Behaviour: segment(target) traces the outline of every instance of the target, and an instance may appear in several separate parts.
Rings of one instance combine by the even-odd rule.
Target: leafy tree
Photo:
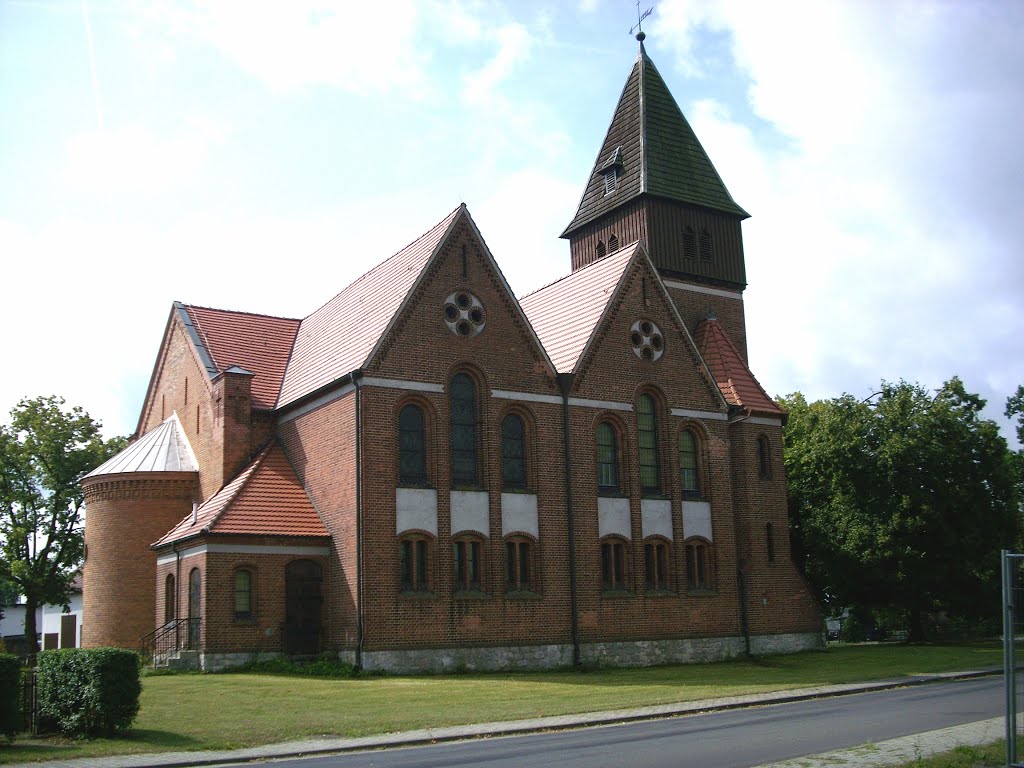
[[[932,395],[915,383],[883,383],[879,392],[864,400],[849,395],[808,404],[799,392],[778,401],[790,412],[784,439],[791,515],[803,554],[805,573],[827,607],[852,606],[875,611],[900,610],[906,617],[911,640],[924,640],[926,613],[943,609],[965,617],[997,615],[999,585],[999,549],[1015,545],[1021,532],[1016,475],[1012,455],[996,424],[979,416],[985,402],[954,377]]]
[[[10,424],[0,426],[0,579],[12,582],[25,598],[25,637],[31,648],[35,648],[37,606],[44,604],[68,604],[71,579],[82,558],[84,543],[81,514],[84,498],[78,481],[87,473],[125,446],[124,438],[103,440],[97,424],[78,406],[65,411],[63,398],[50,396],[23,400],[12,409]]]

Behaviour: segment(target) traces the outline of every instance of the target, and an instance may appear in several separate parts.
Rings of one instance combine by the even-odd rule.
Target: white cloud
[[[512,70],[529,55],[531,44],[530,35],[525,26],[518,23],[510,23],[499,27],[489,35],[497,44],[497,50],[494,56],[480,69],[467,77],[464,92],[464,98],[471,103],[485,104],[495,99],[495,92],[501,81],[508,77]]]

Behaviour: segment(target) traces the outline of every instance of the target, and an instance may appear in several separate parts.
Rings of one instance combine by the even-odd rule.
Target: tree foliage
[[[901,611],[907,619],[911,639],[924,639],[926,614],[940,609],[965,618],[998,615],[999,549],[1016,546],[1021,531],[1017,476],[1014,458],[996,424],[979,414],[986,403],[954,377],[933,394],[913,383],[883,383],[878,393],[864,400],[849,395],[809,404],[799,392],[778,401],[790,413],[784,439],[791,517],[803,553],[805,574],[828,607],[852,606],[875,611]]]
[[[104,441],[97,424],[79,407],[66,409],[63,398],[50,396],[23,400],[12,409],[10,423],[0,427],[0,579],[13,583],[26,599],[25,635],[30,647],[36,635],[35,608],[43,604],[67,604],[71,581],[83,555],[82,507],[85,500],[78,481],[87,473],[125,446],[122,437]]]

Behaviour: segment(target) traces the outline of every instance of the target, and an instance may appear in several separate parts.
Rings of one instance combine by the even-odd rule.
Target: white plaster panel
[[[598,497],[599,538],[611,535],[618,535],[627,539],[631,539],[630,510],[630,502],[628,498]]]
[[[484,491],[451,491],[451,530],[453,534],[463,531],[475,531],[480,533],[484,536],[489,536],[489,504],[488,493]]]
[[[682,501],[683,530],[685,539],[695,536],[703,537],[713,542],[710,503],[706,501]]]
[[[518,531],[530,534],[539,539],[537,498],[536,494],[512,493],[502,493],[502,536]]]
[[[398,535],[410,530],[424,530],[437,537],[437,503],[436,490],[423,488],[396,488],[396,531]]]
[[[644,538],[651,536],[660,536],[673,540],[671,509],[671,500],[641,499],[642,533]]]

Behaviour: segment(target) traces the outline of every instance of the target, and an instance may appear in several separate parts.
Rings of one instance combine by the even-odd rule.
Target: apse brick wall
[[[332,538],[330,544],[333,554],[328,560],[324,575],[326,599],[324,605],[325,647],[345,649],[355,648],[357,627],[356,606],[356,546],[355,393],[352,393],[278,426],[278,436],[295,471]]]
[[[156,576],[156,556],[148,547],[189,512],[196,489],[195,473],[136,473],[89,478],[83,482],[86,501],[86,515],[83,608],[83,645],[87,647],[110,646],[137,648],[140,639],[155,628],[157,614],[153,599],[153,587]]]
[[[744,421],[731,425],[733,462],[736,473],[735,495],[739,516],[742,555],[745,562],[748,597],[748,620],[752,634],[771,634],[791,632],[820,632],[822,625],[821,612],[807,584],[791,559],[785,476],[782,452],[782,427]],[[758,456],[757,441],[760,436],[766,437],[770,446],[770,477],[761,477]],[[774,560],[769,563],[766,526],[770,522],[773,528]]]

